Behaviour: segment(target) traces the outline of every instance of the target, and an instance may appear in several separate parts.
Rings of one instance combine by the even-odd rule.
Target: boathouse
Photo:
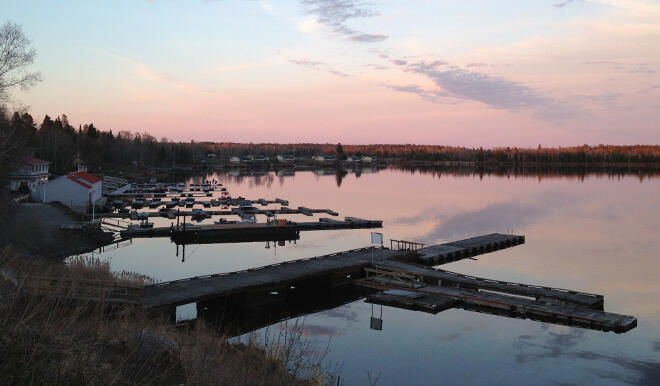
[[[41,201],[45,185],[48,183],[49,167],[49,162],[47,161],[31,157],[24,157],[20,163],[17,169],[13,170],[9,176],[9,190],[13,192],[21,192],[30,193],[32,197],[35,201]]]
[[[98,177],[86,171],[74,172],[50,181],[45,199],[46,202],[59,202],[78,212],[86,212],[88,208],[102,197],[102,180]]]

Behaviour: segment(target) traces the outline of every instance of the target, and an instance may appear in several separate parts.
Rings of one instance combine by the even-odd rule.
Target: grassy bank
[[[62,259],[68,256],[92,251],[112,241],[112,235],[99,230],[85,233],[60,229],[61,225],[76,223],[82,220],[77,214],[59,203],[49,204],[34,203],[20,204],[14,204],[8,206],[7,211],[0,220],[3,230],[0,234],[0,247],[11,247],[14,254],[30,258],[37,256],[52,259]]]
[[[92,259],[77,258],[65,265],[18,258],[4,250],[0,255],[0,384],[155,384],[310,385],[336,383],[333,375],[323,370],[320,364],[322,357],[310,356],[302,335],[302,326],[283,334],[271,334],[266,338],[254,336],[242,343],[232,343],[212,326],[199,322],[184,329],[178,328],[165,318],[146,314],[138,307],[114,306],[110,303],[118,287],[131,289],[152,281],[149,277],[129,272],[111,272],[107,263]]]

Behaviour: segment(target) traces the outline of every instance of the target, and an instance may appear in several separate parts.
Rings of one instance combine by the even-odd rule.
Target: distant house
[[[241,162],[252,162],[254,159],[255,158],[251,155],[241,156]]]
[[[83,212],[102,197],[102,180],[98,177],[86,171],[72,172],[68,175],[60,177],[49,182],[47,191],[45,195],[45,202],[59,202],[67,206],[76,211]]]
[[[231,156],[233,157],[230,157],[229,161],[232,163],[240,163],[241,161],[241,159],[240,158],[236,156]]]
[[[349,155],[345,161],[348,162],[361,162],[362,158],[361,156],[355,155]]]
[[[291,163],[295,161],[296,159],[296,157],[292,155],[287,154],[283,154],[281,155],[277,155],[277,157],[276,157],[278,162],[287,163]]]
[[[214,159],[216,158],[216,154],[212,153],[208,153],[210,154],[207,154],[207,158],[211,158]]]
[[[41,201],[41,197],[43,193],[44,187],[48,182],[49,170],[49,162],[39,159],[31,157],[24,157],[21,161],[17,169],[11,172],[9,176],[9,190],[13,192],[23,191],[26,193],[30,193],[35,201]]]
[[[257,162],[267,162],[269,161],[269,157],[262,155],[258,155],[253,157],[253,160]]]
[[[313,157],[313,161],[314,160],[318,162],[332,162],[336,160],[336,156],[331,154],[328,154],[324,155],[318,155]]]
[[[375,161],[375,157],[363,155],[361,158],[361,161],[365,163],[370,163],[374,161]]]

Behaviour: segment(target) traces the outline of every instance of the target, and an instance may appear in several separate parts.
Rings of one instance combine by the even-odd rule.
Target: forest
[[[535,148],[519,148],[513,147],[486,149],[430,145],[396,144],[354,145],[300,143],[296,144],[209,142],[172,142],[163,137],[159,140],[148,132],[139,133],[123,130],[114,132],[102,130],[90,123],[75,127],[71,125],[67,116],[63,114],[53,119],[47,114],[39,124],[28,112],[14,112],[10,114],[6,108],[0,108],[0,140],[4,144],[0,156],[5,167],[24,156],[29,155],[50,161],[50,171],[54,174],[62,174],[72,171],[78,163],[86,164],[92,171],[114,166],[167,167],[191,165],[213,153],[219,161],[228,160],[230,156],[256,155],[273,156],[284,153],[304,157],[320,154],[339,154],[341,159],[348,154],[360,154],[374,156],[381,162],[469,162],[489,164],[523,164],[528,163],[551,164],[590,164],[660,164],[660,145],[636,145],[628,146],[606,145],[547,148],[540,145]]]

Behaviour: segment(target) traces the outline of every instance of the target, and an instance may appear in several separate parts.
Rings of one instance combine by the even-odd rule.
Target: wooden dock
[[[625,332],[635,327],[637,322],[634,317],[603,312],[604,296],[563,289],[487,279],[431,268],[399,259],[407,256],[396,250],[382,248],[362,248],[318,257],[287,262],[235,272],[196,277],[151,285],[144,288],[144,308],[156,310],[171,310],[176,306],[196,302],[205,309],[234,298],[233,304],[248,304],[257,308],[290,298],[301,291],[329,289],[354,284],[384,292],[369,296],[370,302],[435,313],[451,307],[457,307],[506,316],[528,318],[606,331]],[[494,234],[450,243],[468,251],[467,255],[451,256],[455,259],[517,245],[505,241],[513,238],[524,242],[523,236]],[[448,250],[442,245],[422,248],[418,251],[428,261],[438,261]]]
[[[442,264],[453,261],[495,251],[500,249],[507,248],[525,243],[525,236],[521,236],[495,233],[486,235],[424,248],[417,250],[418,255],[418,262],[430,266]]]
[[[479,291],[429,285],[411,289],[405,282],[395,282],[384,279],[361,279],[358,284],[366,287],[389,291],[383,295],[370,295],[369,301],[390,306],[436,313],[445,309],[464,304],[468,307],[474,307],[510,313],[514,317],[525,317],[574,326],[600,330],[604,331],[625,332],[636,327],[638,321],[634,317],[595,310],[588,308],[546,303],[524,298],[508,296],[484,291]],[[392,294],[392,290],[401,292]],[[416,298],[413,294],[422,296]]]
[[[301,214],[310,216],[314,214],[322,213],[338,217],[338,213],[329,209],[315,209],[303,208],[303,210],[297,209],[292,209],[284,206],[278,209],[262,209],[254,207],[249,210],[249,213],[269,216],[280,214]],[[166,217],[170,216],[179,217],[192,217],[196,214],[191,210],[180,210],[173,208],[166,211],[141,211],[143,217]],[[200,205],[204,207],[203,211],[210,216],[230,216],[234,215],[238,216],[246,211],[240,208],[218,209],[208,209],[204,202],[195,201],[194,205]],[[113,212],[100,214],[100,217],[111,219],[137,219],[138,213],[135,209],[133,211],[126,213]],[[169,202],[162,202],[162,206]]]
[[[196,241],[216,240],[220,242],[225,239],[242,239],[246,238],[251,241],[261,241],[296,240],[300,231],[349,229],[382,228],[382,220],[365,220],[352,218],[349,220],[328,222],[324,221],[314,222],[287,222],[281,226],[275,223],[243,223],[209,224],[197,225],[193,224],[165,227],[142,228],[138,226],[132,226],[120,232],[121,237],[125,239],[138,238],[171,237],[176,243],[192,243]]]
[[[294,284],[299,288],[309,285],[315,285],[321,283],[318,279],[333,276],[339,279],[348,275],[361,275],[363,268],[370,266],[372,248],[361,248],[317,257],[286,262],[234,272],[201,276],[156,284],[144,287],[144,308],[168,307],[181,305],[194,302],[220,298],[241,293],[270,292],[274,290],[285,290]],[[395,256],[396,252],[389,250],[384,250],[384,256],[389,257]],[[376,251],[375,255],[379,255],[380,251]]]
[[[402,256],[402,251],[382,248],[361,248],[312,258],[297,260],[236,272],[196,277],[169,282],[156,284],[147,288],[145,293],[149,295],[145,299],[146,308],[173,305],[182,305],[201,299],[219,297],[236,292],[241,292],[247,288],[276,287],[283,283],[302,281],[319,277],[329,273],[351,271],[358,274],[358,277],[364,276],[364,268],[371,265],[386,266],[391,270],[406,268],[420,270],[430,278],[432,274],[441,275],[440,271],[396,260]],[[522,236],[495,234],[483,238],[487,241],[494,239],[498,235],[502,237],[520,238]],[[419,250],[424,252],[425,256],[433,256],[431,251],[438,249],[433,246]],[[461,280],[458,274],[454,275],[447,274],[446,281],[450,276],[456,280]],[[471,277],[463,276],[466,280],[462,285],[476,285],[467,281]],[[476,253],[487,253],[485,248],[476,248]],[[434,280],[443,279],[442,275]],[[472,238],[472,242],[480,238]]]
[[[442,286],[460,288],[472,290],[484,290],[531,298],[546,303],[578,306],[598,310],[603,310],[604,300],[602,295],[593,294],[544,286],[540,286],[480,278],[439,269],[434,269],[395,260],[388,260],[375,268],[385,271],[410,275],[420,278],[421,282],[441,285]]]

